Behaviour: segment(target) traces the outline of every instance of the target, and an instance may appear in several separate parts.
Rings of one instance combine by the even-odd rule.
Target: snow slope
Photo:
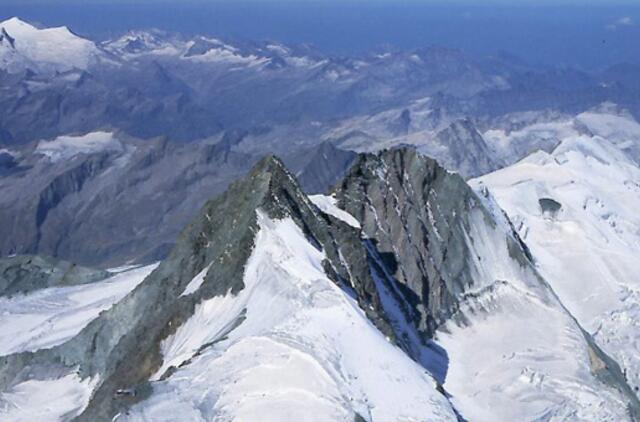
[[[85,285],[47,288],[25,295],[20,295],[9,298],[5,297],[0,298],[0,356],[23,351],[33,351],[58,345],[73,337],[101,312],[120,300],[144,279],[158,265],[152,265],[118,273],[103,281]]]
[[[0,418],[6,421],[21,422],[69,420],[80,413],[88,403],[97,380],[93,380],[89,378],[82,380],[77,374],[69,373],[57,379],[42,379],[25,381],[13,387],[8,391],[0,394]]]
[[[614,142],[599,136],[584,135],[565,138],[551,153],[538,152],[511,166],[480,178],[472,182],[476,188],[488,187],[500,205],[507,213],[534,256],[539,270],[551,285],[564,304],[586,330],[593,334],[599,345],[622,366],[630,385],[637,391],[640,386],[640,279],[638,275],[638,259],[640,252],[640,169],[627,153],[630,144],[622,139],[629,134],[625,127],[609,124],[618,118],[589,114],[578,117],[595,130],[617,136]],[[562,205],[557,213],[543,213],[539,202],[540,198],[551,198]]]
[[[445,397],[437,392],[434,379],[390,342],[372,325],[354,300],[327,278],[322,269],[323,253],[309,244],[302,232],[290,218],[274,221],[258,210],[260,228],[244,276],[245,288],[236,296],[215,297],[199,304],[194,315],[161,345],[165,363],[156,376],[151,397],[137,405],[116,420],[172,420],[172,415],[179,413],[183,420],[225,420],[266,421],[303,420],[307,421],[352,420],[356,413],[372,421],[455,420],[455,415]],[[173,372],[165,370],[186,363]]]
[[[319,209],[325,213],[333,216],[355,228],[360,228],[360,223],[351,215],[347,212],[337,207],[335,197],[318,194],[310,196],[309,198]]]
[[[17,18],[12,18],[0,23],[0,31],[3,30],[13,39],[13,43],[5,42],[0,43],[0,67],[11,72],[21,71],[25,69],[51,71],[65,71],[73,69],[79,69],[86,70],[92,61],[98,58],[100,51],[93,42],[82,38],[74,34],[66,27],[39,29]]]
[[[617,390],[601,382],[592,372],[601,365],[589,346],[580,328],[545,283],[530,266],[515,260],[503,237],[509,221],[500,217],[500,211],[490,198],[482,199],[497,219],[496,227],[477,221],[483,217],[476,215],[471,223],[468,241],[476,258],[470,265],[475,268],[474,285],[464,293],[459,309],[453,317],[437,330],[434,340],[447,352],[448,364],[444,387],[452,397],[452,403],[464,418],[473,421],[549,420],[627,420],[626,401]]]
[[[540,122],[535,119],[533,123],[525,124],[519,123],[517,115],[506,121],[517,127],[514,129],[492,128],[484,131],[483,136],[498,158],[508,163],[513,163],[538,150],[551,151],[563,140],[582,136],[604,138],[629,154],[631,158],[640,164],[640,124],[630,115],[623,110],[618,110],[616,105],[606,103],[595,109],[573,116],[564,116],[547,119],[540,115]]]

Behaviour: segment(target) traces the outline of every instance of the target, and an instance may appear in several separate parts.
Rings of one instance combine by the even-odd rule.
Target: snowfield
[[[450,364],[444,388],[452,395],[452,403],[468,421],[572,420],[597,421],[619,421],[628,420],[626,404],[614,390],[610,390],[597,380],[591,371],[590,356],[582,334],[572,320],[556,306],[543,302],[539,298],[508,283],[498,283],[475,297],[469,297],[458,313],[468,321],[466,326],[449,322],[437,332],[436,341],[447,351]]]
[[[592,371],[600,365],[590,348],[580,328],[540,277],[530,266],[521,264],[513,258],[505,239],[508,223],[495,203],[480,192],[483,201],[498,223],[495,227],[478,221],[482,216],[475,214],[468,241],[477,259],[468,264],[475,268],[474,286],[464,294],[459,311],[437,331],[434,340],[447,352],[448,366],[444,386],[454,406],[464,418],[471,421],[562,420],[575,418],[579,420],[628,420],[626,401],[618,391],[600,381]]]
[[[101,311],[107,309],[120,300],[141,282],[158,264],[121,272],[105,280],[85,285],[46,288],[26,295],[18,295],[10,298],[0,297],[0,356],[25,351],[33,351],[52,347],[65,342],[81,331],[89,322],[97,317]]]
[[[604,138],[621,150],[627,153],[629,157],[637,163],[640,163],[640,124],[632,117],[612,104],[605,103],[596,109],[579,114],[574,117],[566,116],[519,126],[514,130],[508,130],[497,128],[489,129],[483,133],[484,139],[498,157],[505,162],[512,164],[539,150],[549,152],[566,139],[584,137],[596,139]]]
[[[57,287],[44,289],[25,295],[20,295],[10,298],[0,298],[0,356],[26,351],[32,351],[49,348],[63,343],[77,334],[102,311],[107,309],[120,300],[146,278],[158,265],[154,264],[144,267],[119,271],[108,279],[90,284],[67,287]],[[68,420],[81,413],[88,403],[95,387],[98,383],[98,378],[89,378],[81,379],[75,371],[52,369],[45,374],[34,374],[33,378],[10,387],[7,391],[0,393],[0,421],[59,421]]]
[[[93,388],[97,383],[97,379],[93,380],[89,378],[83,380],[74,373],[69,373],[56,379],[31,380],[18,384],[0,395],[0,418],[5,421],[25,422],[38,421],[48,421],[69,420],[81,413],[89,402]]]
[[[327,278],[322,269],[323,254],[308,243],[302,232],[290,218],[274,222],[258,211],[260,229],[244,275],[245,288],[235,297],[215,297],[200,304],[195,315],[161,345],[165,362],[156,379],[170,366],[188,362],[164,380],[153,382],[154,392],[150,398],[133,407],[127,415],[123,414],[116,420],[175,420],[173,415],[180,414],[183,420],[219,420],[268,421],[301,420],[309,421],[352,420],[356,413],[368,420],[390,421],[457,420],[446,398],[437,391],[434,379],[422,368],[391,343],[372,325],[354,300]]]
[[[638,275],[638,260],[640,253],[640,169],[626,152],[633,151],[634,145],[623,141],[632,129],[619,125],[617,137],[613,135],[611,121],[616,119],[584,114],[585,124],[615,137],[615,142],[596,136],[571,136],[563,140],[551,153],[537,152],[516,164],[480,178],[471,183],[477,188],[488,187],[500,205],[509,215],[520,235],[529,247],[536,260],[538,268],[568,309],[604,350],[621,365],[631,387],[637,392],[640,385],[640,281]],[[542,213],[539,199],[550,198],[562,205],[556,214]]]

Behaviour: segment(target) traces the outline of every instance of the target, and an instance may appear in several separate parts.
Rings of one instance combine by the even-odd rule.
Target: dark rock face
[[[101,153],[64,162],[54,172],[48,164],[29,172],[16,170],[0,180],[1,202],[0,211],[0,255],[21,254],[40,254],[60,257],[56,250],[57,246],[64,242],[69,229],[62,219],[76,220],[74,214],[69,215],[68,207],[58,207],[67,201],[74,201],[87,183],[96,178],[112,163],[113,155],[106,153]],[[23,168],[28,169],[32,166],[28,161]]]
[[[65,197],[79,192],[86,181],[94,177],[106,168],[109,156],[105,153],[90,157],[85,161],[54,178],[48,186],[40,193],[37,204],[36,211],[36,225],[38,229],[44,222],[49,212],[55,208],[63,201]]]
[[[36,256],[16,256],[14,257],[0,259],[0,296],[8,296],[27,293],[40,289],[49,287],[91,283],[109,277],[109,272],[85,268],[68,262],[46,257]]]
[[[10,173],[17,165],[17,164],[14,158],[11,154],[0,152],[0,177]]]
[[[555,218],[558,213],[562,208],[562,204],[551,198],[540,198],[538,202],[543,215],[553,218]]]
[[[474,282],[471,254],[467,241],[471,214],[486,216],[486,224],[494,224],[474,193],[460,176],[447,172],[434,160],[423,156],[410,149],[397,149],[374,155],[361,155],[349,173],[336,189],[339,205],[361,222],[364,234],[375,241],[381,257],[397,283],[404,300],[411,306],[417,326],[426,339],[440,324],[451,316],[456,309],[457,300]]]
[[[6,41],[11,48],[14,49],[15,47],[15,39],[9,35],[4,27],[3,27],[0,32],[0,45],[1,45]]]

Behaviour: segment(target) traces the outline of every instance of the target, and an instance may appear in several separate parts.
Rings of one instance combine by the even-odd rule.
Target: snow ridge
[[[310,244],[292,219],[273,220],[258,210],[259,231],[256,236],[255,247],[247,264],[244,277],[245,288],[235,297],[216,297],[200,304],[194,316],[162,345],[164,360],[175,365],[188,359],[189,364],[178,369],[168,378],[154,383],[154,395],[133,408],[128,416],[122,416],[119,420],[161,419],[168,409],[179,409],[183,416],[245,420],[278,421],[291,418],[318,421],[353,419],[356,413],[370,420],[422,420],[428,414],[430,420],[455,420],[455,415],[445,397],[438,392],[433,378],[382,335],[367,318],[354,300],[327,278],[321,265],[325,255]]]

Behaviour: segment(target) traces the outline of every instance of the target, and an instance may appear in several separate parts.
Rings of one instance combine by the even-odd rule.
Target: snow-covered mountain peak
[[[40,29],[17,18],[12,18],[0,23],[4,33],[13,39],[10,50],[6,45],[0,45],[0,66],[10,72],[14,72],[29,69],[36,71],[64,71],[76,68],[85,70],[101,53],[94,43],[76,35],[65,26],[61,27]]]
[[[138,30],[129,32],[116,39],[102,43],[103,48],[110,52],[125,58],[135,58],[147,55],[170,56],[178,56],[186,49],[186,43],[170,35],[158,30],[148,30],[146,31]]]
[[[187,49],[183,55],[183,59],[199,63],[213,63],[236,66],[241,66],[256,67],[268,64],[271,60],[257,51],[245,51],[232,45],[226,43],[218,39],[201,36],[189,41],[186,45]]]
[[[1,22],[0,23],[0,27],[4,28],[9,31],[13,32],[17,35],[26,31],[32,31],[37,29],[32,25],[24,21],[17,17],[13,17]]]

